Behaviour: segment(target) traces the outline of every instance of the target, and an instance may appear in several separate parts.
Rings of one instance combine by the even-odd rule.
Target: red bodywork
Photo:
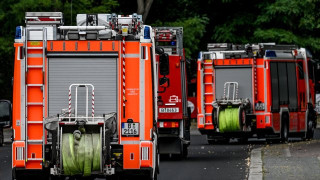
[[[262,57],[254,58],[245,57],[247,58],[237,58],[233,57],[229,58],[215,58],[217,59],[204,58],[198,60],[197,85],[197,90],[198,94],[197,99],[197,117],[198,129],[204,134],[215,132],[215,128],[213,123],[212,112],[215,108],[211,105],[215,100],[222,97],[216,97],[216,88],[224,88],[217,84],[217,69],[239,69],[248,68],[251,72],[251,77],[246,80],[251,82],[252,88],[246,89],[247,91],[251,91],[252,97],[240,97],[243,98],[251,98],[250,117],[255,125],[254,129],[258,131],[266,129],[270,129],[275,133],[281,133],[281,115],[283,110],[287,110],[289,117],[289,132],[294,133],[307,132],[308,104],[315,106],[315,98],[314,81],[310,76],[309,67],[311,64],[310,57],[306,56],[304,60],[303,50],[300,52],[300,56],[285,58],[278,57],[266,58]],[[272,102],[272,98],[271,63],[277,64],[278,72],[282,71],[279,64],[290,64],[294,66],[296,83],[296,93],[288,96],[287,102],[280,102],[277,110],[273,110]],[[290,99],[296,96],[297,103],[296,108],[290,107]],[[263,103],[266,108],[259,110],[255,107],[257,103]],[[289,79],[293,77],[287,75],[287,77],[279,75],[279,79],[283,77]],[[304,78],[299,77],[299,67],[300,69],[300,73],[304,73]],[[229,75],[234,77],[238,75],[230,73]],[[282,90],[279,84],[279,93]],[[228,53],[232,53],[231,49]],[[216,55],[216,51],[212,54]]]
[[[169,80],[169,85],[167,88],[161,87],[159,84],[158,91],[161,93],[158,93],[158,97],[160,100],[159,96],[161,97],[162,103],[158,103],[158,108],[179,108],[179,112],[171,113],[161,113],[159,110],[158,119],[161,120],[178,120],[183,119],[182,98],[182,88],[181,81],[186,81],[186,79],[182,79],[181,76],[181,70],[180,66],[181,66],[180,62],[182,57],[177,55],[169,55],[169,75],[165,75]],[[165,76],[161,75],[159,71],[159,79]],[[158,61],[159,57],[157,54],[157,59]]]

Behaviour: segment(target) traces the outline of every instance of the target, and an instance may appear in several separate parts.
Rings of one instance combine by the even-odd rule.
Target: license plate
[[[139,123],[122,123],[122,136],[139,136]]]
[[[159,108],[159,113],[178,113],[179,112],[179,108]]]

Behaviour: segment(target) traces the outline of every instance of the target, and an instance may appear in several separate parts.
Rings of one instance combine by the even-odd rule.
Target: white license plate
[[[122,123],[122,135],[125,136],[139,136],[139,123]]]
[[[159,108],[159,113],[178,113],[179,112],[179,108]]]

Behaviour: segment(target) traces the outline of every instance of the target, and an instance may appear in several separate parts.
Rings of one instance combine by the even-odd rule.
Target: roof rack
[[[50,25],[57,24],[62,25],[63,23],[63,13],[61,12],[26,12],[25,15],[25,19],[26,25]]]
[[[177,54],[181,56],[183,55],[183,27],[154,27],[155,36],[156,42],[158,47],[162,47],[166,53],[170,54],[169,55],[173,54]]]

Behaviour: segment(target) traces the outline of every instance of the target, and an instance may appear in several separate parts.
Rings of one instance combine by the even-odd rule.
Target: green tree
[[[266,6],[260,6],[261,12],[257,18],[255,22],[255,26],[257,27],[254,32],[254,36],[256,40],[263,41],[271,41],[279,43],[296,44],[309,49],[318,58],[320,54],[320,10],[319,12],[320,4],[320,0],[276,0],[275,2],[267,4]]]

